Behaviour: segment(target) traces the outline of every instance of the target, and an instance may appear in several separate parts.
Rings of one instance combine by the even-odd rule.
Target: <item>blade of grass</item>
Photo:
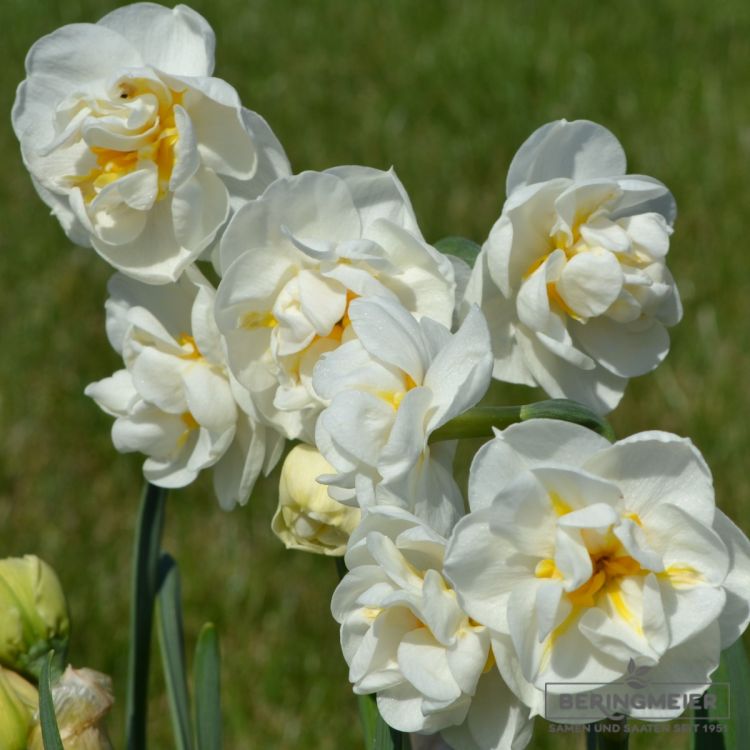
[[[222,726],[220,700],[220,654],[218,638],[214,624],[208,623],[202,627],[196,648],[194,668],[195,720],[195,733],[197,750],[220,750],[222,746]]]
[[[159,564],[159,585],[157,597],[157,615],[159,643],[176,746],[177,750],[192,750],[192,734],[185,661],[183,622],[181,606],[181,591],[179,569],[173,558],[167,554],[162,554]]]
[[[56,719],[50,681],[50,676],[54,654],[50,652],[42,667],[39,684],[39,718],[42,734],[44,750],[64,750]]]
[[[167,490],[147,484],[139,511],[134,548],[128,676],[126,706],[126,750],[146,750],[146,731],[151,637],[155,597],[158,583],[158,564]]]

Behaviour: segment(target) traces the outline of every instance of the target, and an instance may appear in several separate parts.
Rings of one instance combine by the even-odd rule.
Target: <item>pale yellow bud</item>
[[[105,719],[114,701],[110,677],[89,669],[76,670],[69,666],[63,674],[52,686],[52,694],[57,723],[65,750],[111,750],[112,746],[106,730]],[[29,740],[28,750],[43,750],[41,727],[37,725],[34,729]]]
[[[272,522],[272,529],[286,547],[331,556],[340,556],[344,554],[349,537],[360,521],[360,509],[346,506],[330,498],[326,486],[318,483],[315,477],[336,472],[317,450],[308,445],[300,444],[291,450],[282,467],[279,489],[279,505]]]
[[[38,695],[36,689],[24,679],[10,670],[6,670],[0,667],[0,747],[4,750],[26,750],[29,736],[38,702]]]
[[[58,577],[52,568],[36,556],[28,555],[21,558],[7,558],[0,561],[0,663],[12,669],[38,678],[42,663],[49,651],[64,652],[67,647],[70,626],[67,603]]]

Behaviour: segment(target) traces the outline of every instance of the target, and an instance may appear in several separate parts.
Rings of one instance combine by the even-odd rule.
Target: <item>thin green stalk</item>
[[[126,705],[126,750],[146,750],[146,732],[151,638],[154,610],[154,602],[158,587],[158,568],[167,490],[147,484],[141,504],[137,523],[134,549],[128,679]]]
[[[597,432],[609,440],[614,441],[615,437],[612,428],[604,418],[579,403],[565,399],[552,399],[519,406],[482,406],[476,407],[456,417],[433,432],[428,442],[433,442],[470,438],[490,438],[494,435],[493,428],[502,429],[518,422],[541,418],[567,421],[584,426]]]

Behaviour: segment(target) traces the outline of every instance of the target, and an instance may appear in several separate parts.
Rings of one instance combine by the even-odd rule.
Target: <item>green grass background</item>
[[[505,174],[514,150],[536,127],[554,118],[590,118],[609,126],[625,145],[632,172],[654,175],[672,187],[680,209],[669,262],[685,301],[685,319],[674,332],[672,354],[656,372],[633,382],[612,420],[619,436],[657,427],[693,437],[714,470],[719,504],[750,532],[750,486],[748,482],[750,337],[748,224],[750,220],[750,4],[743,0],[660,0],[622,3],[453,0],[194,0],[217,32],[217,74],[236,86],[247,106],[265,115],[287,149],[295,171],[352,163],[396,169],[412,197],[423,231],[430,240],[457,233],[483,242],[502,205]],[[139,457],[116,455],[109,440],[110,420],[82,395],[85,386],[120,366],[104,337],[103,305],[109,269],[93,252],[71,246],[34,192],[20,159],[8,117],[27,49],[37,38],[68,22],[94,21],[120,3],[94,0],[28,2],[3,0],[0,11],[3,64],[0,70],[0,150],[0,556],[36,552],[56,567],[68,593],[75,625],[72,661],[113,675],[118,701],[111,723],[119,746],[123,719],[131,537],[140,488]],[[355,708],[328,603],[337,578],[332,561],[285,551],[269,531],[276,491],[272,480],[262,486],[249,506],[227,515],[218,509],[206,478],[170,499],[165,545],[182,564],[188,649],[192,649],[202,621],[216,621],[222,638],[226,748],[361,748]],[[154,748],[172,747],[161,680],[156,669],[150,728]],[[534,747],[581,746],[579,742],[549,743],[541,726]],[[633,741],[636,748],[667,746],[664,736]],[[686,740],[675,735],[670,747],[687,747]]]

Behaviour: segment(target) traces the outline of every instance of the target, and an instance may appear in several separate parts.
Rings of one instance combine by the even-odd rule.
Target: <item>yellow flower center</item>
[[[169,184],[175,164],[175,146],[179,139],[179,135],[175,120],[174,107],[182,103],[184,92],[169,90],[169,102],[159,98],[158,126],[149,137],[146,143],[133,150],[121,150],[92,146],[89,151],[96,157],[96,165],[87,174],[71,178],[72,183],[80,188],[86,203],[92,202],[103,188],[136,170],[144,162],[152,162],[156,164],[158,177],[158,191],[157,200],[163,199],[169,191]],[[144,84],[142,88],[130,83],[122,83],[120,87],[120,99],[126,101],[145,93],[150,93]],[[151,127],[151,123],[143,128]]]

